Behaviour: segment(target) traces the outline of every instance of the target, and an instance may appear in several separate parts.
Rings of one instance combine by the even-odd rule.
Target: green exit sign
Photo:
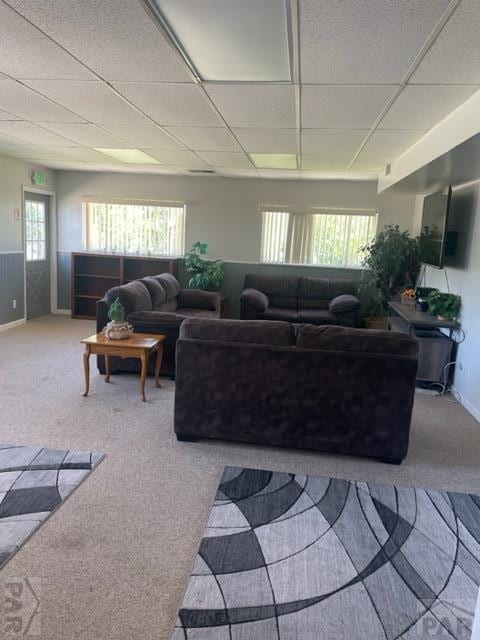
[[[37,186],[43,186],[47,184],[47,180],[46,176],[43,172],[39,171],[32,171],[32,183]]]

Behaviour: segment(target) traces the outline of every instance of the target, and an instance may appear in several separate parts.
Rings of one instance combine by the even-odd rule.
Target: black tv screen
[[[421,230],[420,239],[420,261],[425,264],[439,268],[443,268],[445,255],[453,255],[455,252],[455,234],[451,232],[447,233],[448,225],[448,217],[452,193],[451,186],[445,191],[429,195],[424,198]]]

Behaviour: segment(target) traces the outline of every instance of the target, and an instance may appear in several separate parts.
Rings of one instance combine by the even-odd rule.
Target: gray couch
[[[319,325],[326,325],[358,326],[360,303],[357,297],[353,279],[331,279],[315,277],[305,277],[278,275],[259,275],[249,274],[245,276],[244,288],[240,299],[241,307],[240,318],[247,319],[278,320]]]
[[[193,289],[182,289],[174,276],[168,273],[146,277],[121,286],[114,287],[107,291],[103,299],[97,302],[97,332],[101,332],[108,322],[108,308],[118,296],[126,311],[126,318],[133,327],[135,332],[162,334],[166,336],[161,374],[175,376],[175,347],[181,324],[188,317],[219,318],[221,299],[219,293]],[[140,365],[137,359],[110,358],[112,371],[140,371]],[[98,356],[97,360],[100,373],[105,373],[104,356]],[[154,364],[152,361],[149,372],[153,372]]]
[[[400,463],[407,453],[416,378],[418,342],[409,335],[388,331],[363,330],[334,326],[291,325],[287,322],[189,319],[182,324],[177,345],[177,355],[174,429],[179,440],[195,441],[201,438],[214,438],[303,448],[373,457],[392,463]]]

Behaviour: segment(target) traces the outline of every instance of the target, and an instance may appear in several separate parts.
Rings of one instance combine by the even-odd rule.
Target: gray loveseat
[[[298,323],[306,323],[320,325],[327,325],[358,326],[360,305],[353,280],[347,279],[331,279],[316,277],[305,277],[278,275],[259,275],[249,274],[245,276],[244,288],[240,299],[241,307],[240,318],[245,319],[280,320]]]
[[[301,325],[297,328],[287,322],[190,319],[182,324],[177,345],[177,358],[174,427],[178,440],[195,441],[203,437],[295,447],[374,457],[392,463],[400,463],[407,453],[416,378],[418,342],[409,335],[388,331],[363,330],[334,326]]]
[[[118,297],[125,308],[127,321],[133,326],[135,332],[162,334],[166,336],[161,372],[165,375],[175,376],[175,347],[181,324],[188,317],[220,318],[220,299],[219,293],[193,289],[182,289],[174,276],[168,273],[147,277],[108,290],[103,299],[97,302],[97,332],[101,332],[108,322],[108,309],[112,302]],[[140,365],[137,359],[110,358],[112,371],[140,371]],[[98,356],[97,360],[100,373],[105,373],[104,356]],[[154,362],[150,367],[150,372],[153,372]]]

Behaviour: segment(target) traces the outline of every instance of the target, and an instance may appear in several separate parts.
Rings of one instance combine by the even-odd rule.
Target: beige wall
[[[261,219],[258,209],[260,204],[307,205],[378,209],[380,227],[389,222],[394,222],[407,229],[412,228],[415,202],[414,196],[402,194],[388,194],[377,195],[375,182],[319,181],[287,181],[259,179],[237,179],[214,177],[186,177],[62,171],[58,173],[59,251],[82,250],[82,196],[108,196],[183,201],[187,202],[186,247],[199,239],[209,243],[209,253],[227,260],[242,262],[258,262],[260,254]]]

